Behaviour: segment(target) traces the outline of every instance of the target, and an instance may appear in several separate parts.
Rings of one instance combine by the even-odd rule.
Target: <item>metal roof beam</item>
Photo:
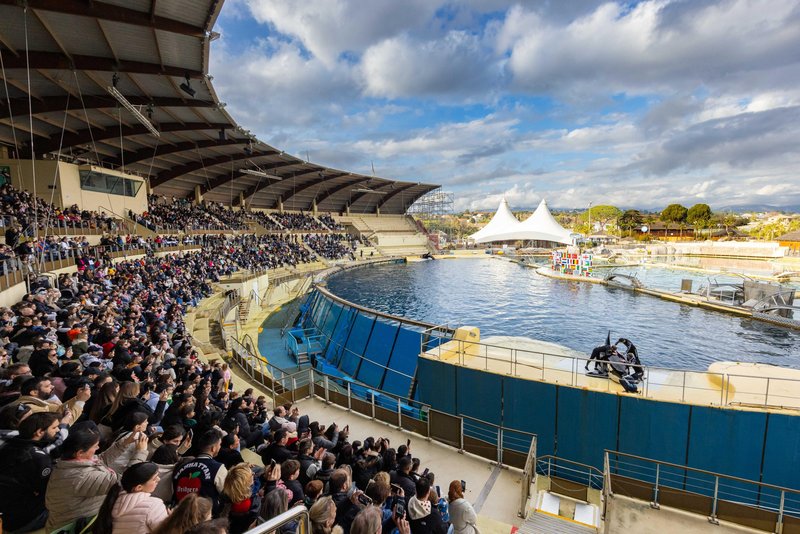
[[[160,173],[151,179],[150,183],[152,187],[158,186],[163,184],[174,178],[191,173],[198,170],[211,167],[222,164],[250,159],[275,155],[280,154],[280,151],[270,150],[247,154],[243,152],[240,154],[228,154],[212,158],[205,159],[200,156],[199,161],[193,161],[189,163],[175,167],[168,171]]]
[[[319,205],[333,196],[342,191],[359,184],[368,181],[372,179],[372,177],[366,177],[362,176],[360,177],[356,177],[357,179],[353,181],[349,181],[326,190],[322,197],[317,199],[317,204]]]
[[[205,194],[212,190],[238,178],[245,175],[245,174],[235,170],[233,173],[221,174],[210,180],[205,184],[201,185],[201,194]],[[300,165],[306,163],[299,160],[295,160],[293,161],[283,161],[271,164],[263,165],[259,165],[259,170],[268,171],[288,166]]]
[[[177,66],[164,66],[160,64],[126,60],[118,60],[108,57],[80,55],[67,56],[63,53],[40,51],[29,51],[30,69],[99,71],[112,72],[125,72],[143,74],[174,76],[182,78],[188,74],[190,78],[200,79],[205,75],[202,71],[193,70]],[[27,65],[25,55],[4,59],[6,69],[25,69]]]
[[[154,158],[159,158],[166,155],[206,148],[236,145],[246,145],[251,141],[248,139],[227,139],[223,141],[212,139],[213,140],[190,141],[177,143],[169,146],[160,144],[155,149],[152,147],[146,147],[138,150],[125,152],[122,156],[105,162],[113,165],[119,165],[124,161],[126,165]]]
[[[73,96],[60,95],[43,97],[39,100],[33,100],[32,107],[32,115],[70,110],[93,109],[116,108],[119,104],[112,96],[83,96],[83,106],[81,100]],[[196,101],[186,101],[180,98],[170,97],[160,97],[132,96],[125,95],[131,104],[145,106],[151,104],[156,107],[201,107],[208,108],[216,106],[214,102]],[[10,106],[4,106],[0,108],[0,119],[21,115],[28,115],[29,111],[27,98],[15,98],[10,100]]]
[[[96,127],[91,130],[87,129],[81,130],[75,134],[64,135],[63,144],[59,134],[46,138],[40,138],[36,145],[36,153],[40,155],[55,151],[61,146],[62,150],[68,147],[114,138],[148,134],[149,132],[145,126],[138,123],[121,129],[114,127],[102,129]],[[163,133],[181,131],[204,130],[208,129],[215,130],[232,127],[227,123],[214,123],[210,124],[202,123],[162,123],[157,126],[159,131]],[[24,156],[30,157],[31,153],[30,147],[26,147],[22,152]]]
[[[369,192],[361,192],[356,195],[349,203],[351,207],[361,200],[363,198],[368,195],[373,194]],[[372,188],[372,191],[378,191],[385,187],[394,186],[395,182],[387,182],[387,183],[380,185],[376,187]]]
[[[420,184],[416,183],[412,183],[397,188],[393,191],[385,195],[377,204],[376,208],[379,209],[383,207],[390,200],[397,195]]]
[[[204,38],[206,34],[205,28],[197,27],[190,24],[159,16],[149,13],[93,0],[88,2],[84,0],[26,0],[27,6],[32,9],[54,12],[71,15],[88,17],[139,26],[148,27],[173,33]],[[18,6],[20,0],[0,0],[0,4]]]
[[[320,180],[316,180],[289,191],[285,192],[281,197],[281,202],[286,203],[295,196],[300,193],[315,186],[321,185],[324,181],[328,180],[332,180],[346,176],[347,176],[351,173],[338,173],[328,176],[322,176]]]

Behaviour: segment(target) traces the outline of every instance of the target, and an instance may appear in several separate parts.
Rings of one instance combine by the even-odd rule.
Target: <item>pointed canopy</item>
[[[478,243],[482,243],[494,241],[514,241],[521,240],[550,241],[565,244],[572,244],[572,239],[569,231],[563,228],[555,219],[550,212],[544,198],[532,215],[522,223],[493,226],[504,207],[512,218],[513,216],[504,200],[497,212],[488,225],[471,237]]]
[[[489,242],[498,240],[494,236],[511,232],[515,230],[521,224],[512,213],[505,198],[503,198],[499,205],[495,214],[487,225],[469,237],[479,243]]]

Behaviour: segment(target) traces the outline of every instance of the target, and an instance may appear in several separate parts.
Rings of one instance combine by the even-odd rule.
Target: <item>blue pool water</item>
[[[800,369],[800,332],[753,320],[665,301],[654,297],[594,284],[558,281],[537,275],[534,270],[497,259],[464,259],[374,266],[347,271],[329,278],[328,287],[334,293],[347,300],[379,311],[435,324],[446,324],[452,327],[466,325],[480,327],[482,337],[493,335],[517,335],[558,343],[586,353],[603,342],[610,328],[613,342],[619,337],[629,337],[637,345],[643,363],[655,366],[704,370],[712,361],[727,360],[763,362]]]

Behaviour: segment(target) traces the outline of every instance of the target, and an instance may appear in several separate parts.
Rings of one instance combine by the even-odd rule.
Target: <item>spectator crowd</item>
[[[13,248],[17,245],[21,235],[34,236],[34,228],[40,229],[55,228],[95,229],[101,232],[105,231],[112,232],[117,230],[119,221],[105,213],[80,209],[75,205],[63,209],[50,203],[39,197],[34,197],[29,191],[20,191],[9,184],[5,184],[0,187],[0,224],[6,228],[6,243]],[[14,231],[9,235],[9,229]]]
[[[309,509],[313,534],[411,534],[446,534],[450,524],[455,534],[477,534],[474,511],[464,498],[461,480],[439,486],[434,474],[412,455],[411,442],[394,446],[389,439],[374,437],[351,441],[349,428],[313,421],[294,406],[271,406],[251,389],[238,390],[226,362],[201,361],[183,322],[185,309],[211,293],[210,282],[247,260],[245,255],[275,247],[281,250],[299,244],[281,236],[240,236],[230,239],[204,235],[202,251],[159,258],[152,255],[112,265],[101,261],[59,278],[58,288],[42,288],[9,308],[0,309],[0,508],[7,532],[81,530],[91,523],[91,532],[122,534],[148,532],[163,534],[241,532],[301,504]],[[280,533],[294,533],[298,525],[288,524]]]

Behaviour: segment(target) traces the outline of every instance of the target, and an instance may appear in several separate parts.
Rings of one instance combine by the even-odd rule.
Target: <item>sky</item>
[[[657,210],[673,202],[710,204],[713,209],[754,204],[800,206],[800,2],[793,0],[664,0],[639,2],[456,0],[227,0],[214,29],[222,36],[211,45],[210,69],[218,95],[236,121],[270,145],[318,164],[365,174],[404,181],[433,183],[454,194],[456,209],[494,209],[504,196],[513,208],[533,207],[543,198],[556,208],[585,208],[588,203]]]

